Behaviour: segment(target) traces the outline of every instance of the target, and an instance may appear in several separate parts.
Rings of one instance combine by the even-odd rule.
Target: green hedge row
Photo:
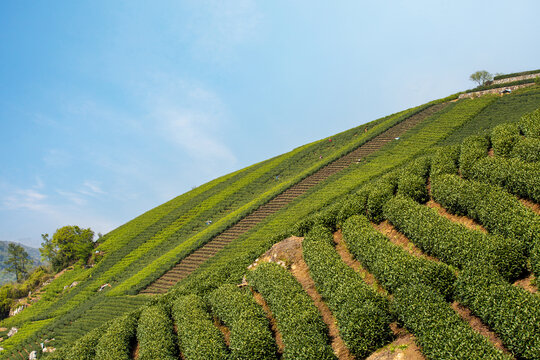
[[[508,123],[499,125],[494,128],[491,133],[491,139],[492,147],[496,156],[509,157],[511,156],[514,147],[516,143],[520,141],[520,136],[519,132],[518,125],[514,123]]]
[[[411,255],[399,246],[394,244],[387,238],[376,230],[364,216],[356,215],[348,219],[343,226],[343,237],[351,253],[361,262],[363,266],[375,276],[382,286],[390,292],[394,292],[399,287],[412,283],[423,283],[434,288],[447,298],[451,297],[455,276],[453,272],[447,265]]]
[[[283,359],[335,359],[327,334],[327,328],[322,319],[312,300],[305,292],[300,285],[288,271],[274,263],[265,263],[258,266],[255,270],[248,272],[247,277],[248,282],[264,297],[276,319],[278,329],[282,336],[284,347]]]
[[[101,327],[93,330],[88,333],[84,336],[77,340],[71,347],[72,348],[66,349],[66,354],[59,353],[57,359],[67,359],[90,360],[94,360],[96,353],[96,347],[104,334],[105,328]],[[51,359],[50,355],[47,359]]]
[[[470,173],[470,179],[478,181],[485,182],[502,187],[511,193],[531,200],[540,203],[540,163],[530,163],[524,162],[518,159],[508,159],[497,157],[490,157],[479,160],[473,167]]]
[[[519,128],[522,134],[528,137],[533,138],[540,138],[540,108],[530,113],[523,115],[518,123]]]
[[[388,311],[388,305],[384,298],[376,294],[372,288],[363,281],[358,273],[344,263],[335,250],[333,244],[333,235],[331,231],[321,226],[315,226],[303,240],[303,256],[309,267],[309,272],[315,283],[317,289],[329,307],[336,319],[340,334],[345,343],[353,355],[359,358],[364,358],[374,351],[387,343],[392,337],[389,325],[392,319]]]
[[[157,304],[144,307],[142,311],[139,320],[136,333],[139,346],[139,360],[153,360],[158,359],[162,360],[177,359],[174,337],[173,324],[169,316],[168,312],[163,305]]]
[[[487,325],[498,334],[506,347],[517,357],[521,359],[540,359],[540,297],[510,284],[504,280],[488,267],[472,267],[461,272],[456,283],[455,297],[466,306]]]
[[[527,162],[540,162],[540,139],[534,138],[530,138],[526,137],[520,139],[515,145],[512,152],[511,156]]]
[[[434,256],[447,263],[460,269],[464,268],[471,263],[486,263],[495,266],[499,273],[509,280],[514,280],[526,271],[526,257],[514,242],[501,237],[484,234],[478,231],[471,230],[439,215],[436,210],[420,205],[409,199],[402,197],[395,197],[388,202],[384,209],[385,216],[398,230],[404,234],[416,245],[428,254]]]
[[[258,359],[275,359],[277,350],[275,341],[272,336],[269,323],[263,310],[255,301],[252,294],[247,288],[241,289],[232,284],[225,284],[211,293],[208,297],[213,313],[230,329],[229,346],[231,353],[230,359],[241,359],[245,360]]]
[[[471,170],[475,163],[480,159],[487,156],[490,145],[489,139],[487,137],[479,135],[473,135],[466,138],[462,143],[461,148],[459,162],[461,174],[463,177],[468,178],[470,175]]]
[[[136,337],[137,325],[139,312],[134,312],[116,319],[112,321],[111,325],[106,330],[96,347],[96,360],[106,360],[110,359],[121,360],[127,360],[131,359],[132,346]]]
[[[399,179],[399,175],[396,171],[386,175],[374,183],[367,186],[369,192],[367,202],[367,218],[376,223],[379,223],[384,220],[383,211],[383,206],[395,193],[397,189]]]
[[[446,301],[443,296],[424,284],[410,284],[396,289],[392,303],[394,311],[404,326],[416,336],[416,342],[427,359],[454,359],[458,360],[511,359],[493,346],[485,337],[475,331],[456,314]]]
[[[214,326],[206,304],[202,298],[193,294],[191,295],[181,296],[174,300],[172,308],[172,315],[178,330],[178,341],[181,354],[185,360],[219,360],[228,359],[229,354],[222,333]]]
[[[459,170],[459,162],[461,147],[460,145],[450,145],[438,148],[437,148],[431,159],[431,170],[430,175],[435,176],[443,174],[457,174]]]
[[[533,74],[540,73],[540,69],[536,70],[534,70],[521,72],[506,74],[494,76],[494,80],[498,80],[508,78],[520,76]]]
[[[454,175],[442,175],[431,179],[431,187],[433,199],[451,212],[461,215],[465,215],[479,222],[490,232],[507,238],[519,240],[525,252],[533,247],[540,239],[540,218],[533,212],[520,203],[518,199],[502,189],[494,185],[464,180]]]

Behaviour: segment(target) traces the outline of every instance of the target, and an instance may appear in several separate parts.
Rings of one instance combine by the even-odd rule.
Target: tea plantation
[[[411,108],[312,143],[204,184],[151,210],[108,233],[95,252],[92,266],[70,268],[41,290],[39,300],[15,316],[2,320],[0,328],[19,330],[12,338],[0,333],[0,359],[27,359],[33,350],[43,359],[365,359],[376,353],[400,351],[415,346],[419,359],[540,359],[540,298],[537,280],[540,275],[540,86],[534,85],[503,96],[494,95],[458,100],[458,94]],[[293,235],[300,245],[296,259],[262,255]],[[407,344],[395,342],[405,333],[411,335]],[[346,245],[338,251],[338,240]]]

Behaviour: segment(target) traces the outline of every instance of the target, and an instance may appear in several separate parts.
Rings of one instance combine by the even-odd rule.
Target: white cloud
[[[44,201],[48,196],[33,189],[13,189],[2,199],[2,203],[4,207],[11,210],[20,209],[27,209],[37,211],[43,211],[48,207]]]
[[[184,149],[189,153],[191,157],[204,161],[224,161],[232,163],[236,161],[235,156],[229,148],[214,136],[219,122],[210,115],[196,111],[181,109],[170,108],[168,109],[159,109],[155,116],[159,118],[163,123],[166,136],[175,142],[175,144]]]
[[[227,2],[218,0],[210,0],[202,1],[198,0],[192,2],[193,6],[192,12],[194,15],[178,32],[184,36],[189,37],[189,42],[192,43],[194,55],[203,59],[215,62],[220,62],[233,56],[233,50],[238,46],[248,41],[254,37],[262,16],[254,1],[250,0],[239,0],[231,2]]]

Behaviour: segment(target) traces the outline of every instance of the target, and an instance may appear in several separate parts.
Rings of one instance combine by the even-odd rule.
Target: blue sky
[[[57,228],[71,223],[105,233],[143,212],[216,177],[282,153],[306,143],[384,116],[474,86],[467,78],[477,69],[506,73],[540,68],[538,43],[540,3],[536,1],[332,1],[91,1],[2,1],[0,5],[0,238],[39,247],[42,232],[52,234]]]

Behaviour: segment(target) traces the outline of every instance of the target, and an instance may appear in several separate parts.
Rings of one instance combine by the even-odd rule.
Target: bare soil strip
[[[379,224],[372,223],[373,227],[383,234],[389,238],[392,243],[401,247],[408,252],[413,255],[418,257],[422,257],[433,261],[440,262],[440,260],[432,256],[426,254],[412,242],[403,234],[398,231],[392,224],[385,220]]]
[[[534,275],[530,273],[527,277],[518,280],[513,283],[514,286],[520,287],[527,291],[531,293],[537,293],[538,291],[538,286],[532,283],[535,279]]]
[[[452,221],[460,224],[472,230],[475,230],[487,233],[487,230],[482,226],[472,219],[468,217],[464,216],[460,216],[453,214],[449,213],[446,209],[439,204],[430,199],[425,205],[429,207],[437,210],[440,215],[445,217]]]
[[[255,300],[263,309],[266,315],[266,316],[270,323],[272,333],[275,339],[279,354],[283,354],[284,346],[282,336],[277,328],[277,323],[268,305],[264,299],[261,294],[255,291],[250,287],[253,294]]]
[[[508,355],[512,356],[512,354],[504,347],[501,339],[497,335],[477,317],[473,315],[469,309],[456,301],[454,301],[451,305],[454,311],[477,332],[486,338],[493,346],[502,351]]]
[[[366,360],[425,360],[419,348],[416,344],[414,335],[410,334],[407,330],[398,326],[397,323],[392,323],[390,327],[396,338],[393,342],[378,350],[369,356]],[[336,245],[336,250],[346,264],[360,274],[365,282],[376,289],[380,293],[386,296],[389,296],[372,274],[365,270],[359,262],[353,258],[352,254],[348,250],[344,241],[341,230],[334,233],[334,242]]]
[[[540,215],[540,204],[538,204],[530,200],[526,199],[520,199],[520,202],[525,206],[533,211],[537,214]]]
[[[309,273],[309,269],[303,258],[303,252],[300,246],[296,251],[298,252],[295,257],[297,259],[294,264],[291,265],[291,273],[301,285],[304,290],[312,299],[315,305],[321,314],[323,319],[329,330],[329,334],[331,341],[331,345],[335,355],[341,360],[351,360],[355,359],[340,336],[336,320],[331,311],[322,298],[316,289],[315,284]],[[301,242],[304,238],[299,238]]]
[[[228,348],[230,345],[230,329],[226,326],[220,322],[220,320],[216,317],[214,315],[213,321],[214,325],[220,330],[224,337],[225,342]]]
[[[389,296],[385,289],[381,286],[373,275],[365,269],[362,266],[358,261],[354,259],[352,255],[348,250],[346,245],[343,239],[342,231],[339,230],[334,233],[334,239],[335,247],[337,252],[345,263],[346,264],[360,274],[360,275],[364,281],[378,292],[385,296]]]

